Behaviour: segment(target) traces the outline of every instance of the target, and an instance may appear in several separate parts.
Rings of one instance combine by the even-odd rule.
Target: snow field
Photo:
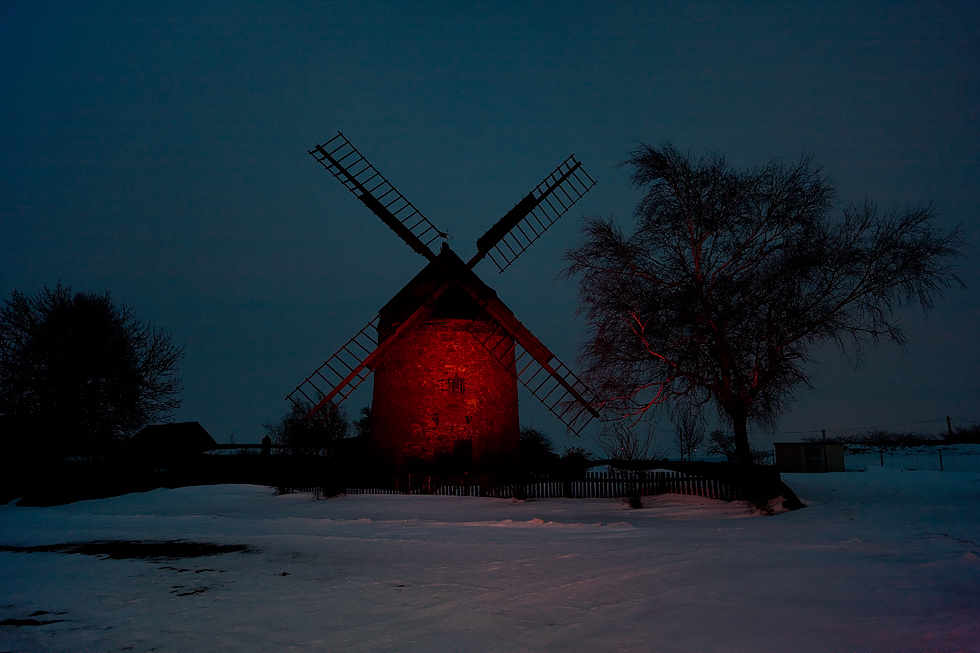
[[[898,471],[869,465],[863,473],[785,475],[808,509],[765,517],[745,505],[677,495],[646,498],[644,510],[632,511],[616,500],[537,500],[524,503],[487,498],[359,495],[316,501],[308,494],[274,496],[267,487],[215,486],[163,490],[49,508],[0,507],[0,546],[15,547],[102,540],[177,540],[249,545],[250,552],[173,560],[109,559],[79,554],[0,551],[0,620],[34,618],[60,621],[40,626],[0,626],[1,650],[322,651],[980,651],[980,472]]]

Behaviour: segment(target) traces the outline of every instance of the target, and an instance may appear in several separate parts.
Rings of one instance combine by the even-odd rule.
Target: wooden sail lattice
[[[522,200],[513,208],[512,213],[524,216],[512,226],[502,225],[508,228],[505,234],[489,247],[487,254],[502,273],[507,268],[596,184],[573,155],[565,160]],[[478,249],[484,247],[478,240]]]
[[[371,321],[286,397],[307,410],[309,418],[328,406],[338,406],[366,380],[383,355],[407,331],[412,330],[432,313],[434,302],[451,284],[464,289],[485,312],[483,316],[472,323],[469,332],[535,396],[576,435],[597,415],[595,395],[559,360],[529,332],[495,296],[489,297],[466,279],[480,259],[489,256],[501,272],[510,265],[597,183],[571,155],[477,240],[477,252],[468,263],[434,253],[430,246],[436,240],[450,237],[438,229],[357,150],[341,132],[308,152],[417,253],[428,259],[446,277],[444,283],[392,333],[379,336],[380,316]],[[512,351],[515,363],[510,365]]]
[[[409,201],[356,149],[342,133],[338,132],[337,136],[308,152],[354,195],[376,213],[380,210],[387,213],[427,248],[439,238],[447,238],[448,234],[440,230]],[[388,224],[398,233],[398,229],[394,225]],[[378,215],[387,223],[384,215]]]
[[[574,434],[579,435],[597,414],[592,406],[597,403],[594,393],[568,367],[552,354],[550,360],[543,361],[533,355],[518,342],[499,324],[486,313],[472,322],[469,330],[476,340],[536,398]],[[513,353],[514,367],[508,364],[511,350]]]
[[[338,405],[359,387],[370,376],[371,371],[367,364],[368,357],[379,348],[377,333],[379,318],[375,318],[361,330],[299,385],[286,397],[296,405],[312,413],[327,403]]]

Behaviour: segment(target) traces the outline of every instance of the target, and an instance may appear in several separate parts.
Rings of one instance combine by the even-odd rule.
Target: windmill
[[[477,253],[465,263],[444,241],[438,254],[430,248],[435,241],[448,238],[388,182],[340,132],[335,137],[308,152],[416,252],[427,260],[427,265],[379,311],[378,315],[286,397],[307,411],[308,419],[337,406],[371,375],[375,375],[372,411],[372,449],[398,467],[412,459],[431,460],[443,455],[477,463],[508,459],[518,452],[518,380],[574,433],[578,434],[597,413],[591,391],[526,328],[472,269],[487,257],[503,272],[596,183],[571,155],[477,240]]]

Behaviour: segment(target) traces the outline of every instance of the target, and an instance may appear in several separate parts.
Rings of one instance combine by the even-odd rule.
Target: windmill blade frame
[[[384,444],[398,461],[420,445],[432,455],[460,439],[483,442],[480,456],[494,456],[518,447],[506,434],[515,433],[518,422],[517,380],[576,435],[598,414],[596,395],[515,317],[491,289],[472,272],[476,263],[488,256],[502,273],[596,184],[573,155],[568,157],[477,240],[477,252],[469,262],[462,261],[445,242],[437,255],[430,246],[438,239],[448,239],[365,158],[340,131],[334,137],[307,152],[429,264],[381,309],[380,313],[286,397],[313,418],[322,410],[337,407],[376,371],[375,398],[383,405],[382,430],[391,441]],[[491,397],[467,400],[467,406],[501,406],[492,410],[466,407],[451,395],[463,394],[469,369],[484,370],[486,384],[472,389]],[[421,358],[434,346],[440,355],[431,360]],[[400,342],[413,342],[410,348],[398,348]],[[428,440],[418,440],[421,425]],[[444,370],[457,370],[450,378]]]
[[[599,415],[592,404],[597,403],[593,393],[565,364],[552,354],[546,364],[527,349],[496,321],[486,315],[474,321],[471,333],[501,364],[506,366],[503,359],[510,347],[510,342],[514,342],[515,351],[513,356],[514,368],[511,372],[522,385],[567,427],[570,432],[579,435],[590,422]]]
[[[578,435],[592,419],[600,416],[594,406],[597,402],[594,393],[583,382],[522,324],[497,297],[485,299],[466,284],[459,283],[483,308],[485,313],[473,321],[470,332],[493,356],[501,365],[509,347],[508,338],[521,347],[521,353],[515,352],[515,367],[512,373],[523,385],[574,433]]]
[[[348,140],[342,133],[338,132],[337,136],[307,152],[337,179],[415,251],[431,261],[435,260],[435,255],[430,248],[431,244],[441,238],[449,238],[449,233],[440,230],[390,183]]]
[[[337,406],[370,376],[370,370],[365,361],[378,347],[377,336],[372,337],[371,332],[377,333],[378,318],[377,316],[343,346],[323,363],[285,398],[298,407],[307,408],[313,406],[313,410],[308,410],[307,418],[318,412],[339,395],[341,399],[333,404]],[[319,387],[319,382],[332,389],[326,391]]]
[[[477,253],[467,265],[471,268],[488,255],[501,273],[509,266],[583,197],[597,183],[588,174],[574,155],[571,155],[477,240]]]
[[[378,315],[318,368],[285,399],[303,408],[302,398],[306,400],[306,406],[314,406],[307,412],[307,419],[311,418],[330,404],[338,406],[370,376],[374,364],[396,343],[403,332],[413,329],[427,319],[432,312],[432,305],[452,284],[445,283],[407,319],[399,325],[395,331],[381,339],[378,328],[380,320]],[[333,387],[325,393],[316,383],[317,379]],[[325,371],[334,377],[333,382],[324,375]],[[369,332],[373,329],[376,335],[372,338]],[[308,392],[319,396],[315,398],[309,396]],[[339,401],[334,401],[334,397],[340,397]]]

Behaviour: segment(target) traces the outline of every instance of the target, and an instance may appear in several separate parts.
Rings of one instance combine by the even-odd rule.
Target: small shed
[[[779,472],[845,472],[843,445],[838,443],[822,442],[795,442],[791,443],[774,443],[776,464]]]
[[[131,454],[145,461],[160,464],[170,464],[194,458],[215,447],[216,443],[207,431],[197,422],[183,422],[151,425],[145,427],[133,436],[127,445]]]

